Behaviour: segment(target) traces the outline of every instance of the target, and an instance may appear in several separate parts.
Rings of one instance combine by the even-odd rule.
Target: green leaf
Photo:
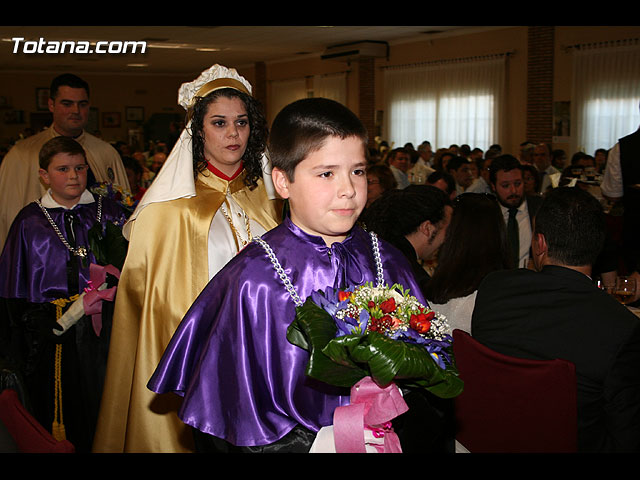
[[[101,224],[95,223],[88,232],[89,246],[95,257],[98,265],[113,265],[121,271],[125,260],[128,248],[128,242],[124,237],[120,228],[111,222],[107,222],[105,226],[104,236]]]
[[[303,305],[297,308],[297,317],[289,327],[287,333],[287,339],[292,343],[310,352],[310,357],[306,372],[308,376],[332,385],[344,387],[350,387],[367,374],[366,370],[352,366],[337,364],[321,352],[322,348],[334,338],[337,329],[331,316],[325,311],[314,303],[310,298]]]
[[[337,330],[334,320],[328,313],[309,298],[303,305],[297,308],[297,316],[287,331],[287,338],[293,344],[310,352],[310,358],[306,373],[311,377],[335,386],[350,387],[369,374],[377,384],[384,387],[394,381],[425,389],[442,398],[452,398],[462,393],[463,383],[458,376],[456,366],[448,366],[443,371],[423,347],[413,344],[394,340],[380,333],[372,332],[362,335],[355,334],[335,337]]]

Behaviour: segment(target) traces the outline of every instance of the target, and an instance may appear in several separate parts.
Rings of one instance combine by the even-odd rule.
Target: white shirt
[[[550,164],[544,171],[540,172],[541,182],[541,192],[544,193],[549,187],[553,188],[554,186],[552,181],[551,176],[561,173],[561,172]]]
[[[471,334],[471,321],[476,299],[477,291],[475,291],[464,297],[454,298],[443,304],[437,304],[428,302],[430,307],[435,311],[443,315],[447,318],[447,322],[453,332],[454,329],[459,329]]]
[[[407,174],[396,167],[392,166],[390,166],[390,168],[396,180],[398,185],[397,186],[398,189],[403,189],[409,186],[410,184]]]
[[[526,198],[519,207],[516,215],[519,231],[519,245],[520,255],[518,264],[518,268],[526,268],[529,260],[532,236],[531,222],[529,216]],[[509,209],[500,204],[506,226],[508,223],[509,213]]]
[[[619,198],[623,197],[623,182],[620,161],[620,147],[619,143],[616,143],[609,152],[607,158],[607,163],[605,168],[604,177],[600,187],[602,194],[608,197],[615,198]]]
[[[489,186],[484,178],[480,176],[480,177],[476,178],[466,191],[472,193],[493,193],[491,187]]]
[[[209,279],[213,278],[221,268],[243,248],[242,242],[238,246],[236,242],[250,241],[247,227],[245,219],[245,213],[232,197],[230,193],[227,193],[225,201],[213,217],[210,227],[208,239],[208,257]],[[249,218],[249,227],[251,236],[263,235],[266,231],[260,224]],[[235,233],[230,227],[229,222],[222,211],[224,208],[235,229]],[[240,237],[236,239],[236,235]]]

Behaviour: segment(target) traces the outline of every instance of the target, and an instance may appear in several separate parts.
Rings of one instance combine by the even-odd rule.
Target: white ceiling
[[[368,41],[385,41],[392,45],[405,42],[465,33],[501,27],[437,26],[340,26],[328,27],[306,26],[51,26],[0,26],[0,71],[60,71],[112,73],[196,74],[216,63],[239,68],[259,62],[270,63],[321,55],[327,47],[344,43]],[[70,40],[78,42],[117,41],[145,41],[147,46],[146,53],[112,54],[23,53],[25,42],[38,42],[41,37],[46,42]],[[18,53],[13,53],[17,42],[10,39],[18,37],[26,39],[19,43]],[[195,49],[203,47],[217,51],[199,51]],[[145,67],[133,67],[128,64],[145,64]]]

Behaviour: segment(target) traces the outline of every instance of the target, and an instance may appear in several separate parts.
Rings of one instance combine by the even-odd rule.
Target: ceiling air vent
[[[357,60],[361,58],[388,58],[389,52],[389,46],[387,42],[381,41],[364,41],[360,42],[346,43],[343,44],[327,47],[320,59],[327,60],[348,61]]]

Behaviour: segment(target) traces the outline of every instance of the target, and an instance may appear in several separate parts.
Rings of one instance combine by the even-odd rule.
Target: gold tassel
[[[62,345],[57,343],[56,347],[54,363],[54,417],[52,425],[52,435],[56,440],[61,441],[66,439],[66,433],[63,419],[62,396],[61,368],[62,360]],[[73,296],[68,299],[60,299],[50,302],[56,305],[56,321],[62,317],[62,310],[65,305],[79,299],[79,294]]]

